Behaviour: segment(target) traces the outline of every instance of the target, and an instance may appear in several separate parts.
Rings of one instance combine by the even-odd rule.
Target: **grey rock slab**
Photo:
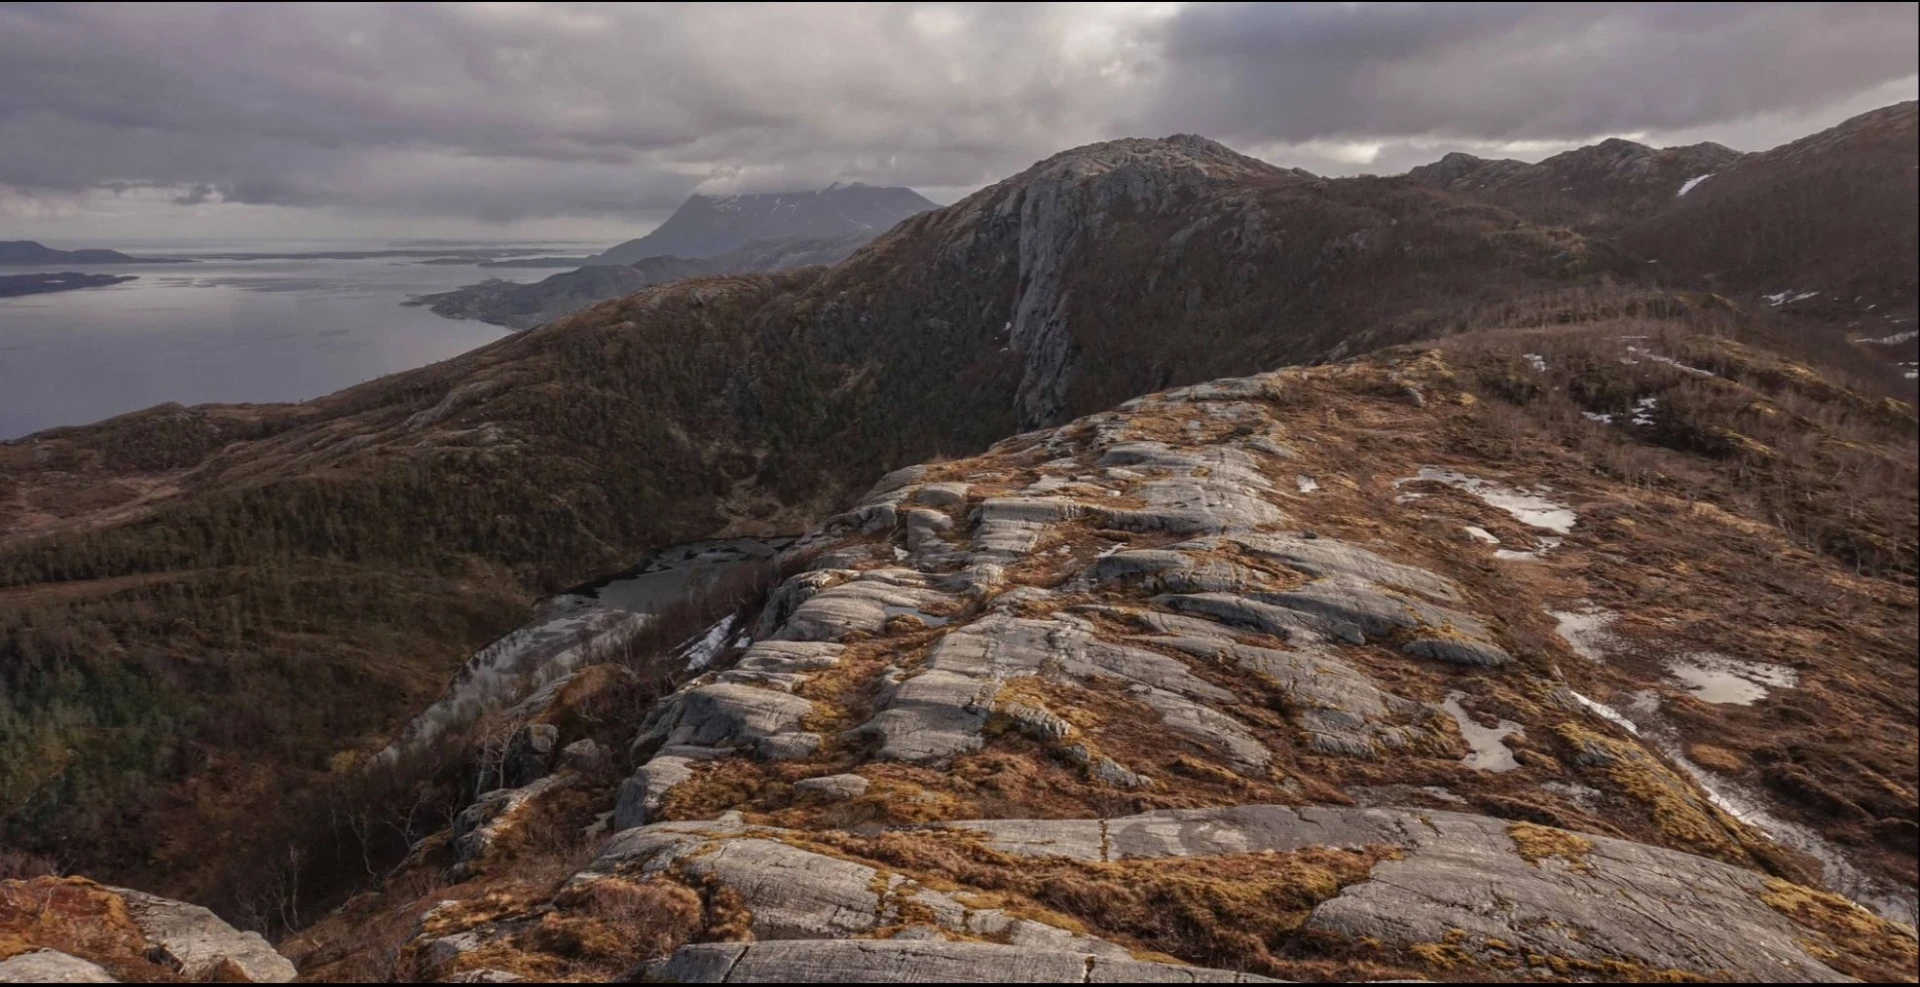
[[[768,736],[755,743],[755,752],[760,759],[772,761],[795,760],[809,757],[819,750],[823,742],[821,734],[805,731],[791,731]]]
[[[1596,835],[1583,835],[1592,848],[1583,855],[1584,871],[1552,856],[1533,863],[1520,856],[1503,820],[1442,810],[1247,805],[1220,808],[1164,810],[1108,820],[976,820],[943,825],[977,832],[993,848],[1013,854],[1093,860],[1297,850],[1317,846],[1358,847],[1381,844],[1403,848],[1400,856],[1376,864],[1368,880],[1352,885],[1313,910],[1307,929],[1352,940],[1366,935],[1397,946],[1446,941],[1475,946],[1493,939],[1525,951],[1589,961],[1616,960],[1750,981],[1834,981],[1843,978],[1798,947],[1806,932],[1759,900],[1765,875],[1701,857]]]
[[[1512,662],[1512,656],[1503,649],[1490,643],[1450,637],[1415,638],[1403,645],[1402,651],[1411,655],[1452,664],[1476,667],[1497,667]]]
[[[1258,555],[1269,557],[1309,576],[1328,577],[1344,576],[1406,590],[1437,599],[1453,602],[1462,599],[1462,590],[1454,581],[1422,568],[1394,562],[1368,550],[1330,538],[1307,539],[1290,535],[1262,535],[1239,535],[1232,540]]]
[[[1274,982],[1250,975],[1062,951],[990,943],[891,939],[885,940],[780,941],[743,944],[702,944],[683,947],[671,957],[647,967],[648,978],[669,982],[696,983],[897,983]]]
[[[943,507],[959,505],[966,501],[969,488],[968,483],[947,481],[924,484],[915,491],[915,499],[918,503],[934,507]]]
[[[693,760],[684,757],[657,756],[640,766],[620,785],[611,826],[617,831],[645,824],[659,810],[671,788],[693,777]]]
[[[720,841],[711,851],[684,859],[681,865],[697,875],[711,876],[737,891],[752,915],[752,930],[759,939],[837,938],[872,928],[879,922],[881,899],[872,888],[878,873],[875,868],[804,850],[772,839],[742,838]]]
[[[1130,690],[1133,695],[1154,710],[1168,728],[1214,750],[1228,760],[1239,773],[1256,777],[1264,776],[1272,761],[1273,753],[1232,716],[1163,689],[1145,687]]]
[[[560,752],[559,757],[560,764],[565,768],[585,774],[591,774],[606,770],[611,766],[613,754],[611,750],[591,739],[582,739],[566,745]]]
[[[794,787],[797,791],[814,795],[833,800],[840,800],[856,798],[866,793],[870,785],[870,781],[861,775],[848,773],[839,774],[803,779],[794,783]]]
[[[205,979],[214,975],[224,963],[232,963],[255,983],[280,983],[293,981],[298,974],[294,964],[276,951],[259,933],[238,931],[206,908],[126,889],[114,888],[125,900],[128,913],[151,944],[162,949],[177,962],[186,979]]]
[[[95,963],[57,950],[43,949],[16,955],[0,961],[0,983],[115,983],[119,982],[109,971]]]
[[[812,709],[812,703],[789,694],[738,683],[717,683],[678,691],[649,712],[633,745],[639,750],[655,744],[709,746],[735,745],[755,742],[765,737],[793,730]]]
[[[902,608],[921,611],[939,610],[955,602],[944,593],[900,583],[881,574],[883,570],[871,570],[858,578],[818,592],[799,605],[772,636],[777,640],[830,642],[842,640],[854,632],[876,634],[883,630],[888,616]]]
[[[1590,835],[1583,871],[1551,856],[1532,864],[1517,855],[1503,821],[1454,813],[1427,813],[1434,829],[1400,859],[1380,862],[1368,881],[1350,886],[1312,912],[1307,929],[1347,937],[1372,936],[1390,944],[1446,940],[1470,949],[1496,938],[1511,949],[1588,961],[1627,960],[1656,970],[1677,969],[1748,982],[1839,982],[1848,979],[1808,955],[1798,943],[1807,933],[1759,900],[1765,877],[1748,870],[1660,848]]]
[[[1317,624],[1298,611],[1253,600],[1236,594],[1218,593],[1164,594],[1153,598],[1152,603],[1180,614],[1204,617],[1230,625],[1276,636],[1284,640],[1317,640],[1320,636]]]

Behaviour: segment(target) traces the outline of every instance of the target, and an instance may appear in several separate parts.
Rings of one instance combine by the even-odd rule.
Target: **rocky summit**
[[[1845,981],[1910,976],[1915,959],[1910,852],[1890,830],[1883,850],[1767,781],[1771,761],[1844,723],[1888,734],[1848,753],[1890,793],[1912,766],[1913,726],[1872,707],[1911,701],[1912,585],[1856,583],[1843,567],[1719,506],[1714,468],[1678,487],[1633,489],[1551,428],[1488,407],[1484,381],[1551,386],[1575,351],[1627,360],[1654,402],[1677,402],[1704,372],[1751,400],[1770,401],[1752,352],[1702,340],[1658,350],[1601,335],[1511,363],[1485,337],[1387,352],[1359,362],[1196,384],[1001,442],[980,456],[903,468],[784,552],[790,574],[753,607],[692,638],[728,643],[615,731],[589,725],[580,710],[609,706],[550,685],[517,707],[511,723],[565,724],[548,742],[587,745],[482,798],[406,865],[430,883],[396,878],[284,944],[316,978],[359,969],[368,928],[393,929],[393,977],[463,981],[628,977],[679,982],[1180,981],[1348,979]],[[1840,584],[1874,599],[1844,624],[1776,623]],[[1684,345],[1721,347],[1714,371],[1677,369]],[[1580,420],[1597,440],[1634,426]],[[1684,602],[1741,597],[1740,614]],[[1823,709],[1821,726],[1805,725],[1787,709]]]

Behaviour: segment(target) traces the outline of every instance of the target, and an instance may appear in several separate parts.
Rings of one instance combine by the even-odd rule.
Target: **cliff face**
[[[1912,896],[1915,651],[1911,566],[1872,576],[1802,537],[1817,524],[1767,507],[1748,478],[1758,468],[1791,486],[1876,463],[1912,478],[1912,409],[1858,397],[1766,351],[1647,322],[1481,333],[1341,364],[1191,385],[998,443],[983,454],[898,470],[790,550],[801,570],[743,612],[660,662],[707,661],[680,687],[611,724],[551,686],[514,709],[551,751],[524,778],[483,796],[411,864],[454,881],[419,897],[403,875],[284,944],[311,975],[440,979],[644,976],[675,981],[1193,980],[1409,978],[1800,981],[1901,977],[1914,961]],[[1852,534],[1913,546],[1911,485],[1890,479]],[[385,968],[353,945],[387,933],[396,945]]]

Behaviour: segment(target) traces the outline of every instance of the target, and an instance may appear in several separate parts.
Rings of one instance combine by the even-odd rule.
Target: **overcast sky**
[[[504,3],[430,5],[0,5],[0,238],[95,239],[207,236],[560,237],[618,240],[646,231],[691,192],[811,189],[839,179],[909,185],[944,203],[1066,147],[1114,137],[1199,132],[1272,162],[1326,174],[1395,173],[1453,150],[1532,159],[1611,135],[1663,145],[1708,140],[1760,150],[1916,94],[1916,4],[1265,4],[639,6]]]

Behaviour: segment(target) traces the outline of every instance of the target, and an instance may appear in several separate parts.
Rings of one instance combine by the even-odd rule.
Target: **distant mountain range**
[[[512,258],[485,262],[488,267],[535,267],[576,266],[580,269],[524,285],[495,279],[414,300],[411,304],[430,304],[435,313],[452,318],[471,318],[522,330],[659,282],[698,275],[767,272],[835,262],[906,218],[936,208],[936,204],[908,188],[838,183],[820,191],[719,196],[693,195],[655,231],[592,256]]]
[[[588,265],[528,284],[496,279],[414,299],[409,305],[430,305],[433,312],[449,318],[472,319],[523,330],[657,283],[702,275],[766,272],[839,262],[873,238],[865,231],[824,237],[800,237],[754,242],[715,256],[697,259],[674,256],[652,256],[624,266]]]
[[[116,250],[102,249],[63,250],[47,247],[37,241],[20,240],[16,241],[0,241],[0,266],[45,266],[78,264],[89,265],[143,263],[187,263],[184,259],[135,257]]]
[[[629,264],[655,255],[702,259],[725,253],[755,241],[842,236],[865,233],[870,239],[909,216],[936,208],[936,204],[907,187],[875,187],[855,183],[833,185],[821,191],[720,196],[692,195],[665,223],[645,236],[612,247],[589,262],[600,264]]]

